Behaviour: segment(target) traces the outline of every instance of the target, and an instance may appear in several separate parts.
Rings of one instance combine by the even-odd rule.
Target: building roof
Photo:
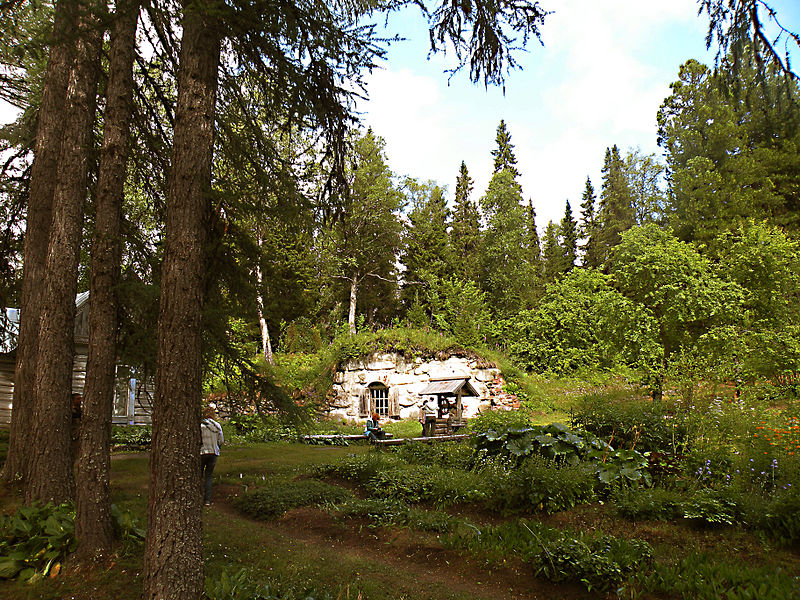
[[[469,378],[449,378],[451,379],[434,380],[429,383],[424,389],[419,392],[420,395],[455,395],[462,390],[462,395],[469,396],[478,396],[478,394],[469,382]]]

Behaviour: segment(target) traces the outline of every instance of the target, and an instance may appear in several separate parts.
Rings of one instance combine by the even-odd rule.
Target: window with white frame
[[[389,388],[380,383],[374,383],[369,386],[370,392],[370,403],[372,408],[371,412],[375,412],[382,417],[386,417],[389,416]]]

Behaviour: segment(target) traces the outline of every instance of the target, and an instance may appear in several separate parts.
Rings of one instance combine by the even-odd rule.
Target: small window
[[[377,413],[382,417],[386,417],[390,415],[389,406],[389,390],[385,385],[378,383],[374,383],[369,386],[372,411]]]

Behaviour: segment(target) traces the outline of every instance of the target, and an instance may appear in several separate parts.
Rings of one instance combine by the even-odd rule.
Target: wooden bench
[[[321,434],[319,435],[304,435],[302,440],[307,442],[312,441],[355,441],[368,439],[368,436],[364,434]],[[384,432],[384,439],[393,439],[393,434]]]
[[[398,445],[408,442],[417,442],[424,443],[443,442],[463,440],[470,438],[470,434],[457,434],[453,435],[445,435],[428,437],[406,438],[392,439],[376,440],[375,443],[381,446]]]

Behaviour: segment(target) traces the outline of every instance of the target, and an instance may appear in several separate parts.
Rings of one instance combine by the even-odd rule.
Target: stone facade
[[[417,418],[423,399],[419,394],[431,381],[453,378],[467,378],[480,397],[467,397],[463,399],[463,417],[470,418],[492,407],[507,403],[508,395],[502,392],[503,381],[499,369],[478,359],[454,356],[442,360],[430,359],[408,359],[397,353],[379,353],[358,361],[352,361],[344,365],[335,373],[333,385],[328,397],[328,410],[330,415],[350,419],[358,419],[366,417],[363,399],[370,386],[386,387],[391,399],[389,416],[393,418]]]

